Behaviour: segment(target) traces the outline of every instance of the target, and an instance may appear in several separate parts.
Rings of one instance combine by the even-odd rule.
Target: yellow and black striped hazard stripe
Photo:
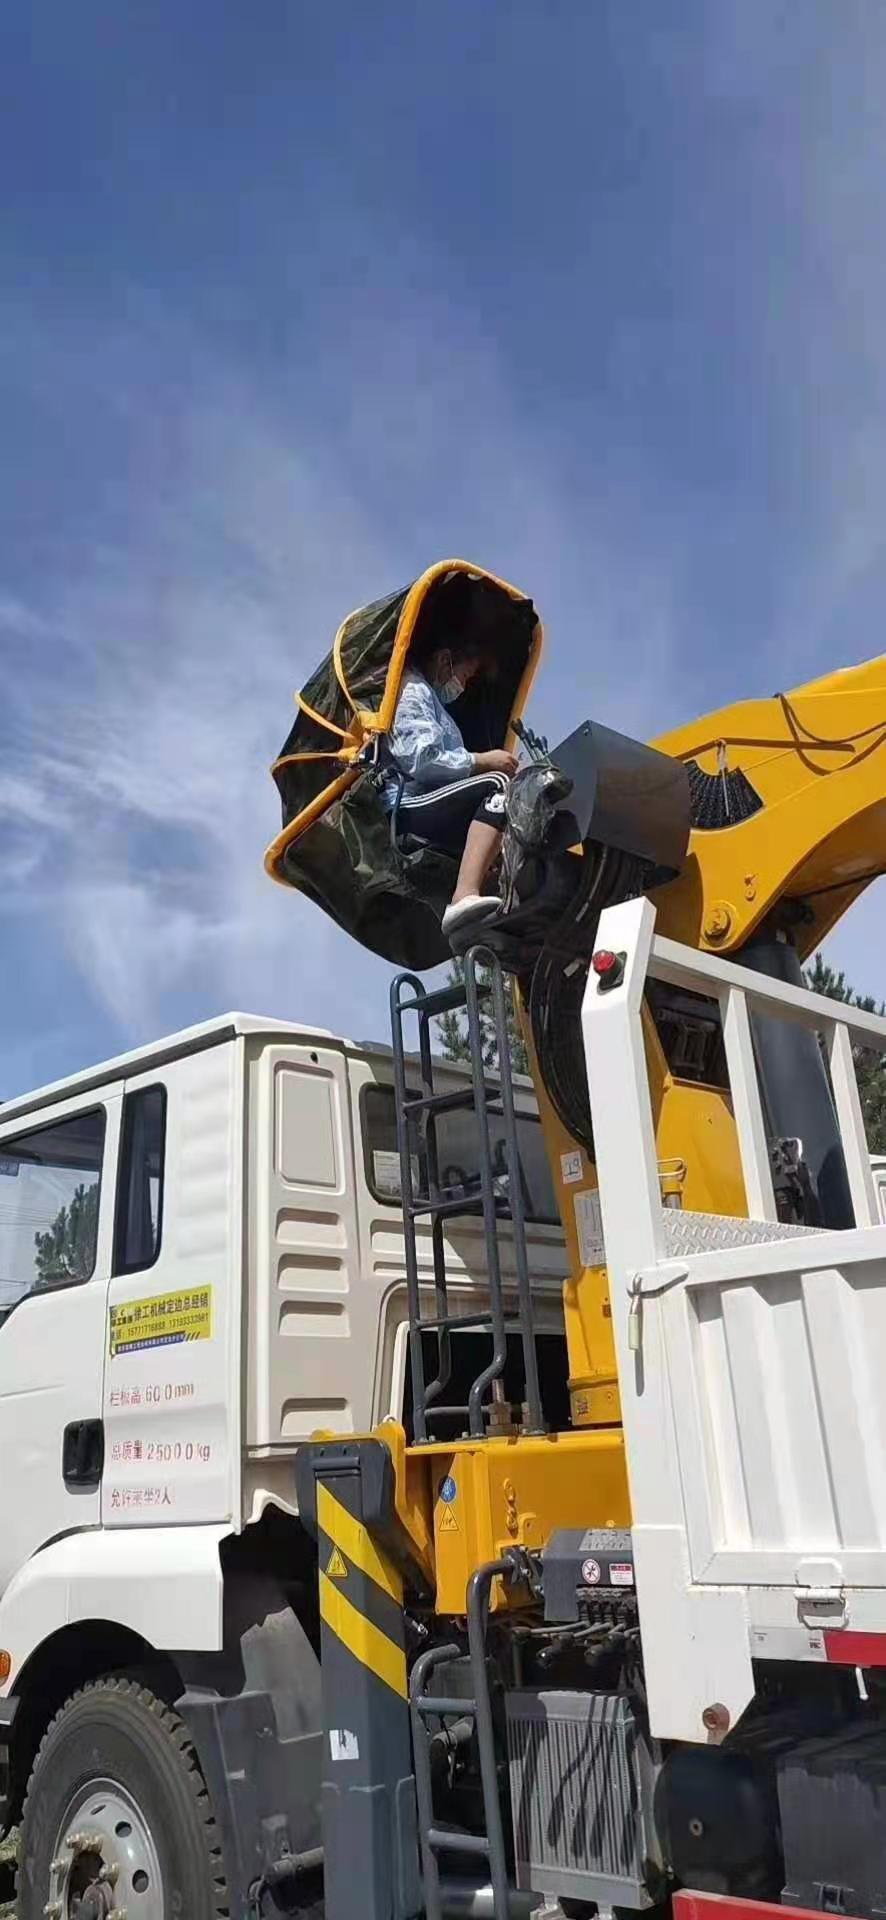
[[[319,1597],[321,1618],[325,1626],[351,1655],[395,1694],[406,1700],[407,1682],[403,1617],[403,1584],[398,1570],[380,1549],[362,1523],[342,1503],[322,1480],[317,1487],[317,1511],[319,1554]]]

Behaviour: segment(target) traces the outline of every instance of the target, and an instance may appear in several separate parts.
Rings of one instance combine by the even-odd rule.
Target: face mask
[[[434,684],[436,693],[442,704],[448,707],[456,701],[464,690],[463,685],[454,668],[451,656],[443,655],[449,659],[449,670],[447,674],[441,676]]]
[[[437,684],[435,690],[438,697],[444,706],[450,706],[458,699],[463,691],[462,683],[454,673],[441,683]]]

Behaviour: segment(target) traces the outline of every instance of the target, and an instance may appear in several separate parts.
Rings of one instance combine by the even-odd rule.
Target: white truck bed
[[[804,1659],[869,1664],[855,1635],[880,1635],[886,1662],[886,1412],[881,1384],[886,1354],[886,1229],[878,1220],[879,1194],[867,1152],[852,1059],[852,1041],[886,1050],[886,1021],[654,937],[654,908],[636,900],[602,916],[597,944],[626,955],[623,982],[601,994],[591,973],[583,1019],[633,1510],[635,1560],[652,1728],[659,1737],[704,1741],[712,1720],[733,1726],[754,1693],[752,1659]],[[641,1014],[647,974],[719,997],[750,1218],[746,1221],[672,1212],[662,1206]],[[825,1037],[857,1225],[846,1232],[813,1232],[778,1223],[749,1024],[749,1008],[811,1025]]]

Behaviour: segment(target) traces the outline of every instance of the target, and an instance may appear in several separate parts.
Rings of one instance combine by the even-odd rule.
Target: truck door
[[[0,1480],[0,1592],[34,1552],[54,1537],[99,1524],[104,1444],[102,1408],[107,1303],[113,1227],[114,1179],[121,1093],[119,1087],[54,1105],[27,1121],[0,1126]]]
[[[162,1073],[150,1071],[126,1081],[121,1126],[114,1258],[109,1299],[108,1356],[105,1377],[106,1468],[103,1483],[102,1521],[106,1528],[219,1522],[229,1518],[239,1497],[239,1350],[241,1234],[237,1182],[239,1048],[227,1042],[182,1056]]]

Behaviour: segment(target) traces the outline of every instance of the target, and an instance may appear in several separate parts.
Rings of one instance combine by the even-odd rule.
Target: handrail
[[[657,1265],[666,1255],[666,1237],[662,1228],[657,1155],[643,1029],[642,1003],[648,977],[704,993],[720,1002],[724,1047],[749,1217],[774,1223],[778,1218],[763,1101],[755,1053],[751,1014],[790,1021],[820,1035],[827,1054],[835,1108],[856,1226],[862,1228],[880,1224],[853,1055],[853,1045],[886,1053],[886,1019],[739,965],[735,961],[655,936],[655,908],[649,900],[635,900],[606,909],[599,919],[597,945],[623,955],[623,973],[617,986],[601,993],[591,972],[583,1010],[584,1037],[608,1250],[618,1245],[635,1268]],[[607,1092],[620,1082],[620,1098],[614,1111]]]
[[[649,974],[671,984],[684,985],[691,982],[696,988],[719,994],[730,988],[740,989],[749,1001],[808,1028],[820,1031],[826,1022],[835,1022],[846,1029],[856,1044],[886,1051],[886,1017],[867,1013],[853,1006],[753,971],[712,953],[697,951],[668,938],[657,936],[653,940]]]
[[[718,998],[722,1011],[725,1048],[750,1216],[775,1220],[777,1213],[749,1016],[751,1010],[786,1020],[821,1034],[827,1051],[833,1093],[856,1224],[873,1225],[879,1220],[852,1048],[853,1043],[886,1053],[886,1018],[762,974],[706,952],[694,952],[665,937],[653,938],[648,973],[668,983],[706,989]]]

